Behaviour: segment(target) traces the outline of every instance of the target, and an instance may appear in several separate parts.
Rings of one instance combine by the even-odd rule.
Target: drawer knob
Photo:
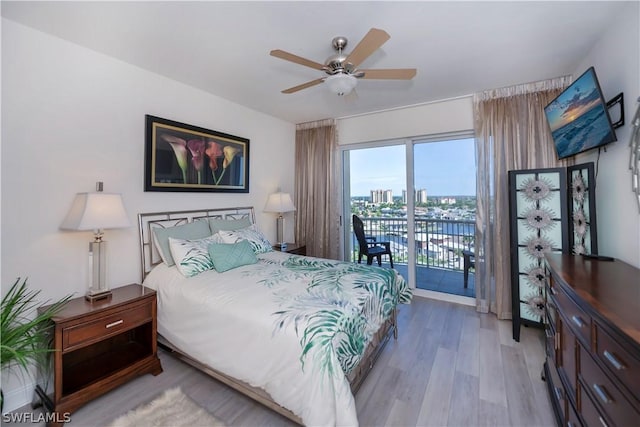
[[[617,370],[621,370],[625,369],[625,365],[621,362],[611,353],[607,350],[606,349],[603,353],[603,354],[607,361]]]
[[[612,399],[609,396],[604,387],[605,386],[601,386],[598,384],[593,384],[593,388],[597,395],[603,403],[607,404],[608,403],[612,403]]]
[[[105,326],[107,329],[111,328],[115,326],[117,326],[124,323],[124,321],[125,320],[121,319],[120,320],[110,323]]]
[[[582,328],[586,326],[583,320],[579,317],[575,315],[571,317],[572,322],[579,327]]]

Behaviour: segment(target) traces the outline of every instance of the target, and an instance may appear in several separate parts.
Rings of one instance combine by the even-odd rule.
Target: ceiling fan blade
[[[300,85],[289,88],[282,91],[281,92],[285,94],[289,94],[308,88],[316,85],[321,83],[326,79],[324,78],[320,78],[302,84]]]
[[[384,30],[372,28],[358,44],[347,57],[345,61],[352,64],[355,68],[375,51],[383,45],[390,37]]]
[[[388,79],[409,80],[413,78],[416,74],[417,70],[413,68],[409,68],[405,69],[369,69],[367,70],[363,69],[359,69],[360,72],[364,72],[363,79]]]
[[[270,55],[272,56],[292,62],[318,70],[323,70],[324,65],[301,57],[284,51],[279,49],[270,51]]]

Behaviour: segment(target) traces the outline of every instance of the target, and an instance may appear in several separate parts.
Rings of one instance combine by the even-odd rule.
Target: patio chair
[[[462,252],[464,261],[463,266],[464,284],[464,288],[468,288],[468,284],[469,268],[475,268],[475,253],[468,250],[463,250]]]
[[[358,241],[359,246],[358,263],[361,263],[362,257],[367,256],[367,265],[372,265],[373,258],[376,258],[379,266],[382,264],[381,259],[382,255],[388,255],[391,268],[394,268],[393,259],[390,247],[390,241],[377,241],[375,237],[365,235],[364,226],[362,220],[357,215],[353,215],[352,219],[354,232]]]

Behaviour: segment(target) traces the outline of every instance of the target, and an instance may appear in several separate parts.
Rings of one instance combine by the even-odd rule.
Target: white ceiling
[[[1,6],[4,17],[84,46],[262,112],[296,123],[332,117],[341,117],[466,95],[482,90],[555,77],[576,72],[575,68],[624,6],[622,2],[603,1],[535,2],[385,2],[381,1],[323,2],[243,2],[16,2],[2,1]],[[349,39],[348,52],[373,27],[384,29],[392,38],[362,64],[361,68],[417,68],[417,75],[412,81],[359,80],[355,96],[341,97],[331,94],[323,84],[290,95],[282,94],[281,90],[324,76],[322,72],[269,56],[270,49],[280,49],[321,63],[332,54],[331,39],[339,34]]]

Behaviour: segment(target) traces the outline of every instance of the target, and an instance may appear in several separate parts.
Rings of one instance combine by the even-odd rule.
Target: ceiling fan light
[[[350,93],[355,87],[357,83],[357,79],[353,75],[338,73],[340,74],[329,75],[325,80],[325,82],[329,88],[331,92],[340,96],[346,95]]]

